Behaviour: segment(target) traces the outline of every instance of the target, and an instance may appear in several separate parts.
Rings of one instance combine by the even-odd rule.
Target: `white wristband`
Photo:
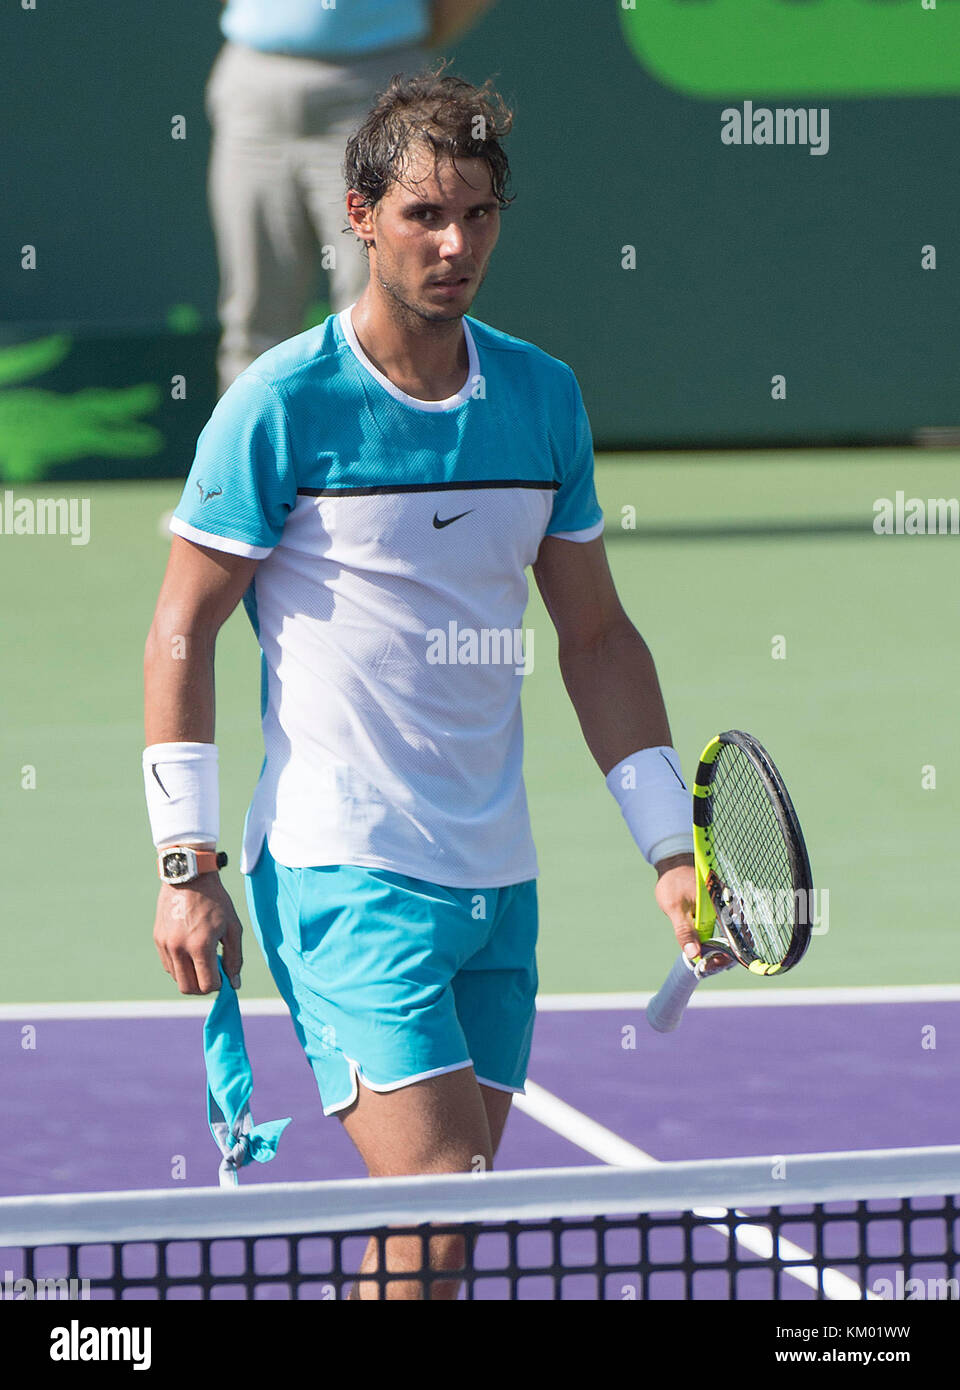
[[[659,746],[641,750],[622,760],[606,776],[606,784],[615,798],[637,845],[648,862],[655,864],[670,856],[693,851],[692,818],[692,796],[682,777],[678,755],[672,747]]]
[[[180,842],[201,841],[216,843],[219,837],[218,749],[214,743],[172,742],[148,746],[143,753],[143,776],[148,812],[155,846]]]

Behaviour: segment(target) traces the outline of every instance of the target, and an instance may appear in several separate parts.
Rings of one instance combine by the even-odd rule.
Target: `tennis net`
[[[111,1299],[338,1299],[350,1296],[368,1240],[377,1242],[377,1269],[364,1273],[363,1296],[430,1296],[438,1281],[460,1278],[460,1296],[469,1299],[849,1299],[960,1298],[960,1146],[656,1164],[645,1168],[592,1167],[320,1183],[256,1184],[231,1190],[138,1191],[0,1199],[0,1296]]]

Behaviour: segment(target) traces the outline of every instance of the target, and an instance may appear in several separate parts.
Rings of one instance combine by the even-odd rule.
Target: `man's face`
[[[467,312],[484,279],[499,233],[499,205],[492,191],[490,168],[482,159],[435,160],[432,150],[420,146],[411,153],[402,183],[394,183],[377,205],[367,223],[374,239],[370,249],[371,275],[393,299],[423,319],[433,322],[455,321]]]

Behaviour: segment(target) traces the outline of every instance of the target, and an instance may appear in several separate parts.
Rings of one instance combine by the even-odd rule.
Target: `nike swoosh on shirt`
[[[438,513],[434,513],[433,524],[435,529],[441,529],[449,525],[467,515],[471,513],[473,509],[469,509],[468,511],[443,520],[439,519]]]

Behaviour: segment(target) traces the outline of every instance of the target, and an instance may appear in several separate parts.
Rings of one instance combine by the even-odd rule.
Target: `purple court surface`
[[[677,1032],[662,1037],[650,1031],[638,1006],[552,1009],[549,997],[539,1015],[529,1075],[532,1082],[660,1161],[958,1143],[957,1099],[960,1094],[960,1001],[953,999],[690,1009]],[[214,1185],[219,1155],[206,1125],[200,1017],[173,1006],[167,1017],[53,1017],[57,1007],[4,1006],[0,1020],[4,1122],[0,1136],[0,1195]],[[293,1118],[273,1163],[245,1168],[244,1181],[294,1181],[363,1176],[362,1166],[337,1119],[322,1117],[312,1075],[285,1016],[255,1014],[244,1021],[254,1077],[254,1119]],[[502,1169],[595,1163],[606,1156],[580,1144],[575,1119],[560,1133],[526,1113],[514,1111],[497,1162]]]
[[[500,1169],[691,1159],[957,1144],[957,1098],[960,1093],[960,998],[949,991],[869,991],[803,991],[805,1002],[759,1007],[731,998],[720,1007],[691,1007],[677,1032],[659,1037],[646,1026],[639,996],[599,998],[545,998],[537,1023],[527,1097],[514,1108],[498,1159]],[[58,1006],[4,1006],[0,1012],[4,1123],[0,1137],[0,1194],[7,1196],[122,1189],[216,1186],[219,1154],[206,1126],[200,1013],[174,1003],[165,1014],[130,1005]],[[255,1120],[293,1116],[273,1163],[244,1168],[242,1184],[361,1177],[364,1169],[336,1118],[323,1118],[312,1077],[286,1016],[250,1005],[244,1019],[253,1070]],[[596,1286],[584,1276],[584,1292],[565,1291],[565,1297],[597,1297]],[[771,1296],[760,1271],[752,1298]],[[700,1237],[721,1247],[721,1238],[707,1229]],[[676,1282],[659,1296],[683,1296]],[[546,1296],[531,1286],[528,1297]]]

